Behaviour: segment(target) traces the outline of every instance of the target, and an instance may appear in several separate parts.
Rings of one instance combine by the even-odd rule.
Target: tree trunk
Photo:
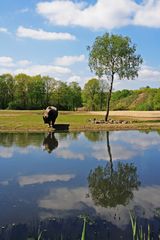
[[[114,76],[114,72],[111,77],[111,82],[109,92],[107,99],[107,105],[106,110],[105,121],[109,120],[108,119],[110,106],[110,101],[112,92],[113,84]]]
[[[106,132],[107,142],[107,148],[110,162],[110,173],[112,177],[113,170],[113,166],[112,155],[110,146],[109,135],[109,131]]]

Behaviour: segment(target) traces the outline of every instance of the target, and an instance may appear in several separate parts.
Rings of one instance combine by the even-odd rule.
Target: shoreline
[[[0,129],[0,133],[18,133],[16,132],[22,133],[26,132],[31,133],[37,133],[55,132],[63,132],[67,131],[69,132],[88,131],[126,131],[139,130],[150,131],[155,130],[160,131],[160,123],[137,123],[133,124],[92,124],[88,125],[88,124],[81,126],[71,126],[67,129],[58,129],[45,127],[40,129],[36,128],[32,129],[23,127],[19,129],[19,128]]]
[[[138,111],[110,111],[109,118],[116,120],[120,120],[129,121],[126,123],[93,123],[92,119],[100,120],[104,119],[105,113],[104,111],[99,112],[79,111],[71,112],[63,111],[59,111],[59,115],[57,119],[55,124],[57,129],[48,128],[48,125],[44,124],[42,118],[43,114],[43,110],[0,110],[0,132],[35,132],[39,133],[53,131],[98,131],[135,130],[147,130],[145,131],[154,130],[160,130],[160,111],[144,111],[146,112]]]

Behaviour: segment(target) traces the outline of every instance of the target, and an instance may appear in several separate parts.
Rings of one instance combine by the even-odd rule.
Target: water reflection
[[[134,190],[138,190],[138,186],[140,186],[140,182],[138,180],[136,167],[132,164],[128,164],[118,163],[118,167],[111,172],[111,168],[110,163],[107,163],[105,167],[100,167],[102,166],[97,167],[95,170],[91,171],[88,177],[89,188],[91,195],[92,198],[95,204],[104,207],[115,207],[118,205],[127,205],[132,198],[133,200],[133,192]]]
[[[51,153],[54,149],[58,147],[58,141],[55,136],[54,132],[49,132],[47,136],[45,137],[43,142],[44,150],[45,150],[49,153]]]
[[[51,134],[39,133],[0,133],[0,222],[0,226],[6,225],[14,223],[17,224],[22,223],[27,224],[34,219],[44,222],[48,221],[47,225],[55,218],[53,226],[59,226],[59,229],[65,228],[66,221],[75,222],[75,227],[74,239],[80,238],[82,224],[78,227],[76,224],[80,221],[76,220],[80,214],[85,213],[90,215],[96,221],[92,230],[96,229],[98,238],[90,237],[86,239],[106,239],[101,232],[109,227],[110,239],[119,239],[119,236],[123,236],[123,239],[130,239],[128,236],[124,237],[129,228],[130,219],[128,213],[128,208],[135,211],[137,216],[144,219],[155,223],[155,209],[160,208],[160,183],[159,172],[160,166],[159,155],[160,135],[156,132],[151,132],[147,133],[135,131],[129,131],[107,132],[56,132]],[[118,217],[115,220],[115,212]],[[75,235],[77,230],[79,235]],[[115,236],[116,232],[120,235]],[[104,224],[103,229],[100,226]],[[89,236],[93,236],[91,232]],[[90,197],[87,197],[89,192]]]
[[[118,205],[127,205],[132,198],[133,200],[133,191],[138,189],[140,185],[140,181],[138,180],[137,169],[131,162],[131,164],[119,162],[116,168],[117,169],[113,169],[113,165],[112,156],[109,138],[109,132],[106,132],[107,144],[107,148],[110,161],[111,162],[107,163],[105,167],[99,166],[93,170],[92,169],[88,177],[88,183],[91,196],[95,204],[104,207],[115,207]]]

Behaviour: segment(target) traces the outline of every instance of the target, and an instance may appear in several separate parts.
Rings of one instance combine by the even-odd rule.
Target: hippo
[[[58,115],[58,111],[56,107],[52,106],[48,106],[44,112],[43,119],[45,124],[49,124],[49,127],[54,127],[54,124],[56,119]]]

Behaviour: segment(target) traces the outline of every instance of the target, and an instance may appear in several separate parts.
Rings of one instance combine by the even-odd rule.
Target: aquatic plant
[[[132,232],[133,240],[149,240],[160,239],[160,235],[158,236],[156,237],[158,238],[153,238],[153,236],[151,236],[151,229],[150,224],[148,224],[147,229],[147,234],[145,231],[143,227],[142,226],[141,224],[139,227],[136,216],[133,213],[129,212],[131,223],[132,228]]]

